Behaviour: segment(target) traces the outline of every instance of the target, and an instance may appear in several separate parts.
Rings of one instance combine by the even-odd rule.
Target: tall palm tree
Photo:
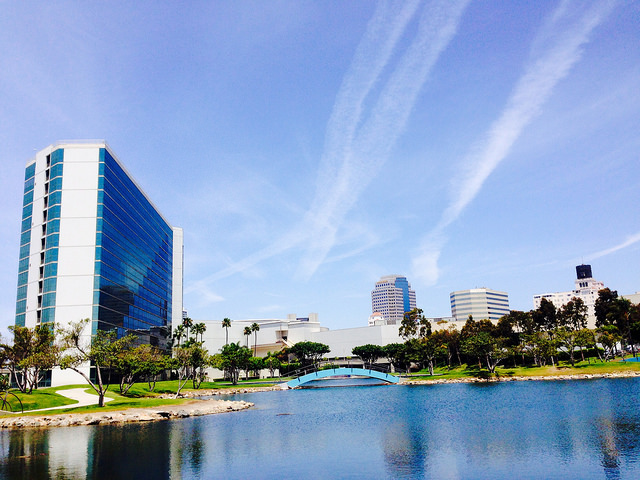
[[[179,324],[175,329],[173,336],[174,340],[177,340],[177,346],[179,347],[181,343],[182,337],[184,336],[185,328],[182,324]]]
[[[222,321],[222,328],[225,328],[225,345],[228,345],[228,330],[231,325],[231,320],[228,318],[224,318]]]
[[[193,325],[193,320],[189,317],[184,317],[182,323],[186,331],[186,336],[187,342],[189,339],[189,330]]]
[[[206,330],[206,325],[202,322],[198,323],[196,323],[192,328],[193,334],[194,332],[196,343],[198,339],[198,335],[200,335],[200,341],[203,342],[203,335]]]
[[[243,332],[246,337],[246,345],[248,348],[248,339],[252,332],[251,327],[247,326],[246,325]]]
[[[257,356],[257,333],[260,329],[260,325],[254,322],[251,326],[250,329],[254,334],[254,357]]]

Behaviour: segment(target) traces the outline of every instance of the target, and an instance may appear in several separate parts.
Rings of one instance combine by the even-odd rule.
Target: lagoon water
[[[640,479],[640,378],[563,381],[516,382],[422,386],[367,386],[280,391],[240,395],[234,397],[256,403],[254,410],[156,423],[24,430],[0,432],[0,479],[78,478],[227,479],[323,479],[346,478],[379,479]]]

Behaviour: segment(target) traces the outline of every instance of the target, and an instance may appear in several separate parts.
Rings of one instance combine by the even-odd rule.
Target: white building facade
[[[594,328],[596,323],[595,310],[595,303],[598,297],[598,292],[605,288],[604,283],[593,279],[591,265],[583,265],[576,266],[576,272],[575,289],[570,291],[539,294],[533,296],[534,309],[539,308],[542,299],[544,298],[548,301],[552,302],[557,310],[574,298],[580,298],[587,307],[587,327]]]
[[[170,327],[174,316],[180,317],[182,310],[182,230],[170,225],[131,177],[105,143],[94,141],[82,143],[59,143],[43,149],[26,165],[15,324],[30,327],[54,323],[61,326],[87,318],[91,320],[84,332],[86,343],[98,329],[107,330],[117,329],[119,335],[136,332],[145,343],[166,347]],[[50,379],[51,386],[83,382],[82,377],[70,370],[54,370]]]
[[[450,295],[451,309],[452,316],[456,322],[465,322],[470,314],[475,321],[486,319],[496,322],[503,316],[510,313],[508,295],[506,292],[492,290],[485,287],[452,292]]]

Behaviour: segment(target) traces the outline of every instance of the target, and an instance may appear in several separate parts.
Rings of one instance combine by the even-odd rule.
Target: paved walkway
[[[55,393],[77,401],[79,403],[70,404],[56,407],[52,407],[34,410],[28,410],[29,413],[34,412],[46,411],[60,409],[73,408],[93,405],[97,405],[98,401],[98,396],[87,392],[88,388],[77,388],[73,389],[61,390],[55,392]],[[113,400],[114,399],[105,396],[104,401],[105,403]],[[5,412],[8,413],[22,413],[20,412]]]

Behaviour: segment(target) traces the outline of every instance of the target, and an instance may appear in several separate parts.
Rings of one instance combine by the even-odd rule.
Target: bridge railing
[[[371,364],[366,364],[363,362],[362,364],[348,365],[334,365],[330,363],[306,366],[287,373],[287,377],[292,377],[294,378],[319,371],[341,368],[361,368],[367,370],[372,370],[384,373],[391,374],[395,373],[401,376],[406,372],[396,369],[393,372],[390,364],[379,364],[375,363]]]

